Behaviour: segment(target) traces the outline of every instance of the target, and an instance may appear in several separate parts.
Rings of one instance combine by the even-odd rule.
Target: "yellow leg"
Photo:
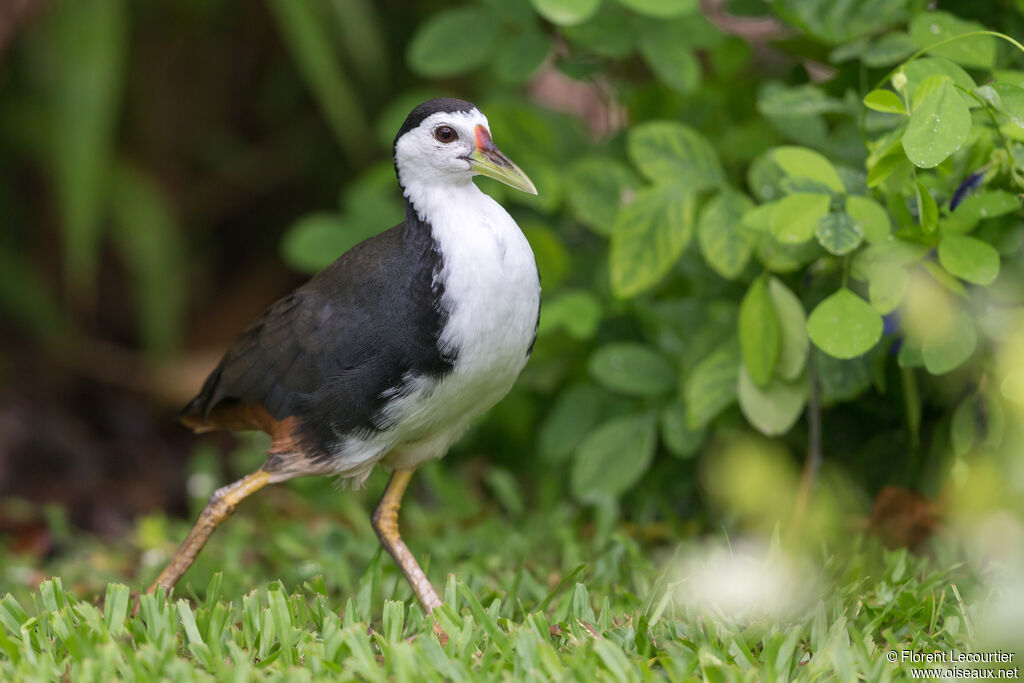
[[[390,479],[383,495],[372,516],[372,524],[382,544],[392,556],[401,569],[421,603],[428,613],[432,613],[435,608],[440,606],[442,602],[409,549],[401,538],[398,526],[398,515],[402,497],[413,474],[413,470],[395,470]]]
[[[258,470],[214,492],[193,528],[168,565],[149,589],[148,593],[154,593],[159,585],[169,591],[187,570],[218,525],[231,516],[238,504],[247,497],[270,483],[270,475],[262,470]]]

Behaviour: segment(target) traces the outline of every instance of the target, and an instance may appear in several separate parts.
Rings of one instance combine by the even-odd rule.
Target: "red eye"
[[[447,125],[443,125],[436,128],[434,132],[434,135],[437,140],[443,143],[450,143],[458,139],[458,136],[454,129]]]

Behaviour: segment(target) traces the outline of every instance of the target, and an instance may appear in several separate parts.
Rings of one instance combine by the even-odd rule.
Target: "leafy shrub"
[[[288,264],[312,274],[355,243],[400,220],[402,210],[387,152],[394,132],[411,106],[432,94],[461,94],[477,102],[489,117],[497,142],[534,180],[541,193],[534,198],[481,179],[481,185],[511,209],[534,248],[544,283],[544,309],[534,357],[514,394],[496,409],[478,434],[504,464],[565,477],[577,500],[604,506],[635,489],[695,488],[699,454],[729,433],[753,429],[798,453],[810,447],[809,423],[824,417],[823,451],[870,488],[892,479],[920,483],[947,465],[947,457],[1005,443],[1007,400],[1024,403],[1022,347],[1021,195],[1024,148],[1024,61],[1020,45],[983,27],[1019,34],[1024,22],[1017,7],[953,1],[934,11],[922,0],[867,0],[839,4],[825,0],[734,0],[723,5],[726,14],[775,20],[780,29],[767,39],[732,36],[699,12],[695,0],[481,0],[460,5],[408,4],[400,16],[378,13],[371,2],[267,2],[288,64],[313,97],[346,172],[359,172],[342,191],[338,209],[305,214],[288,230],[280,246]],[[187,256],[181,221],[152,171],[117,149],[117,120],[125,106],[130,27],[146,15],[126,2],[61,3],[31,34],[14,65],[1,111],[4,150],[26,155],[47,172],[60,233],[69,303],[95,296],[100,244],[109,238],[131,285],[140,345],[167,356],[179,348],[195,253]],[[18,257],[29,230],[0,239],[0,307],[43,341],[69,338],[90,309],[58,301],[31,264]],[[566,110],[588,101],[589,124],[556,110],[534,80],[557,81]],[[270,85],[264,124],[275,129],[280,92]],[[403,83],[391,52],[430,87]],[[12,189],[1,189],[0,204],[17,208]]]
[[[750,428],[805,448],[804,412],[844,405],[867,421],[838,454],[855,457],[877,431],[902,432],[890,448],[913,452],[921,441],[945,445],[947,430],[959,455],[980,444],[999,446],[998,419],[1012,384],[993,373],[993,357],[1024,301],[1018,257],[1024,232],[1019,215],[1024,132],[1024,76],[1018,44],[946,11],[925,10],[921,1],[843,4],[820,2],[732,3],[731,9],[776,17],[800,34],[781,44],[797,58],[821,60],[811,71],[795,63],[771,80],[753,62],[749,45],[716,29],[690,2],[667,0],[604,2],[539,0],[514,3],[485,2],[441,11],[422,24],[409,44],[408,67],[426,78],[481,73],[475,82],[498,142],[537,180],[537,199],[486,185],[512,209],[536,250],[546,290],[540,341],[525,383],[552,398],[536,437],[540,457],[553,463],[571,461],[571,491],[582,502],[610,501],[635,486],[657,457],[691,458],[709,438],[738,426],[735,405]],[[498,90],[526,80],[546,63],[605,94],[610,113],[624,106],[631,124],[595,144],[574,123]],[[316,245],[327,226],[303,221],[286,242],[293,264],[320,267],[335,250],[289,248],[305,240]],[[347,208],[340,221],[354,227],[336,233],[339,248],[364,225]]]

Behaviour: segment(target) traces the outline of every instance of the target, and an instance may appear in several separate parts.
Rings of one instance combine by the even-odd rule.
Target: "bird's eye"
[[[434,132],[434,135],[437,140],[443,143],[450,143],[458,139],[458,136],[455,130],[451,126],[443,125],[436,128]]]

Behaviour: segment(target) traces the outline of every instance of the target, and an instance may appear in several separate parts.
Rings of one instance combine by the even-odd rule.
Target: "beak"
[[[482,125],[477,125],[474,132],[475,136],[476,148],[469,156],[470,166],[475,173],[492,178],[519,190],[535,195],[537,191],[534,185],[525,173],[502,153],[494,144],[487,128]]]

